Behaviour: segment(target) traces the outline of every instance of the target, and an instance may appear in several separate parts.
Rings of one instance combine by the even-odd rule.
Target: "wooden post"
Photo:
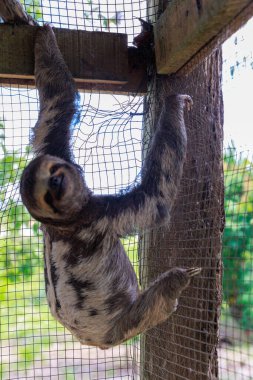
[[[253,14],[253,0],[172,0],[167,2],[167,7],[155,25],[154,29],[157,72],[160,74],[170,74],[176,72],[201,51],[202,59],[205,51],[209,54],[215,43],[220,44],[248,20]],[[209,49],[205,48],[209,45]]]
[[[185,116],[188,134],[188,149],[184,172],[179,194],[174,208],[169,227],[151,231],[142,239],[142,261],[145,268],[142,272],[142,283],[146,285],[167,269],[174,266],[186,267],[200,266],[204,269],[200,277],[193,280],[191,286],[184,292],[179,300],[178,311],[165,323],[147,332],[142,339],[141,346],[141,374],[143,380],[211,380],[218,379],[217,347],[218,337],[218,319],[221,302],[221,235],[223,228],[223,183],[222,160],[222,139],[223,107],[221,89],[221,71],[222,61],[221,52],[219,48],[188,75],[168,78],[160,77],[155,80],[153,98],[156,102],[155,113],[151,119],[155,121],[159,111],[159,94],[168,95],[172,93],[186,93],[192,96],[194,103],[193,110]]]

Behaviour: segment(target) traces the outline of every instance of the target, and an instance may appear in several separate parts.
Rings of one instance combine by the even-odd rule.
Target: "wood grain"
[[[253,0],[172,0],[168,4],[166,9],[157,22],[154,29],[157,72],[160,74],[169,74],[177,72],[183,66],[197,53],[207,45],[222,32],[230,22],[241,14],[248,6],[251,13]]]
[[[89,90],[118,93],[133,93],[146,91],[146,69],[144,63],[133,67],[134,55],[138,53],[136,48],[130,55],[127,45],[127,35],[122,34],[99,32],[89,32],[77,30],[61,29],[54,29],[59,47],[68,66],[77,84],[78,89],[89,91]],[[0,83],[4,84],[17,85],[25,85],[34,86],[34,44],[37,27],[27,26],[12,26],[4,24],[0,26]]]

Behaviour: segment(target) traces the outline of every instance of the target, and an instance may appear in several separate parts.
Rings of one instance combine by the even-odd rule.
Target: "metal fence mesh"
[[[224,43],[223,50],[224,61],[223,66],[223,88],[225,117],[224,130],[224,166],[225,188],[225,204],[226,222],[223,239],[223,263],[224,267],[223,280],[223,300],[220,325],[220,344],[219,351],[220,379],[253,379],[253,373],[253,256],[253,218],[253,170],[252,115],[250,96],[250,89],[253,82],[253,46],[251,37],[253,29],[253,20],[251,19],[247,24]]]
[[[43,245],[38,223],[32,220],[20,202],[18,184],[21,172],[31,155],[28,148],[30,131],[36,121],[38,113],[37,91],[26,88],[13,88],[6,86],[0,88],[0,144],[0,210],[1,224],[0,247],[0,375],[1,379],[100,379],[139,379],[142,367],[139,336],[123,345],[104,351],[79,345],[64,328],[51,317],[45,296],[43,266]],[[245,152],[242,139],[238,147],[235,136],[235,147],[225,149],[224,156],[226,227],[224,235],[223,259],[224,263],[224,296],[221,313],[219,359],[220,379],[253,379],[253,246],[253,180],[252,151],[250,145]],[[149,137],[142,135],[143,97],[117,96],[92,93],[81,94],[81,120],[74,137],[75,156],[78,163],[85,166],[86,179],[89,186],[97,193],[114,193],[133,185],[141,170],[142,144]],[[123,0],[118,2],[72,0],[64,1],[36,1],[24,0],[26,7],[40,21],[53,23],[54,27],[128,33],[130,42],[140,31],[139,17],[145,18],[147,12],[146,1]],[[224,50],[224,92],[225,110],[231,99],[227,95],[236,78],[246,76],[246,82],[252,81],[253,71],[252,45],[245,45],[246,36],[243,29],[231,38],[232,46],[229,51]],[[145,272],[144,263],[138,255],[139,239],[136,235],[123,239],[123,243],[138,275]],[[173,352],[164,352],[161,327],[154,334],[160,338],[157,342],[160,352],[157,359],[160,363],[173,357]],[[244,110],[237,110],[240,115],[239,131],[244,123],[248,127],[240,134],[247,135],[253,118],[246,120]],[[246,104],[251,97],[248,90],[236,93],[238,103]],[[191,236],[187,241],[178,239],[177,246],[186,254],[190,248]],[[192,355],[197,372],[202,353],[192,350]],[[192,205],[183,203],[182,212],[189,217]],[[187,313],[190,318],[195,318],[193,307],[189,306]],[[150,16],[157,14],[157,6],[147,10]],[[231,119],[225,117],[225,131],[230,128]],[[199,244],[199,253],[205,246],[205,238]],[[172,329],[177,329],[172,319],[167,326]],[[200,296],[204,299],[206,289],[202,289]],[[165,372],[166,379],[170,379],[171,373]],[[163,260],[163,255],[158,255],[157,260]],[[180,347],[182,357],[185,347]],[[191,190],[193,194],[196,189],[192,185]],[[159,249],[158,240],[154,248]],[[247,27],[252,29],[252,21]],[[224,146],[228,146],[228,137]],[[156,373],[150,373],[151,379]],[[156,273],[155,264],[152,269]],[[229,106],[226,112],[229,116]],[[190,299],[190,305],[195,301]]]
[[[94,348],[81,347],[64,328],[51,317],[45,296],[43,264],[43,247],[42,236],[37,222],[30,221],[30,217],[19,201],[19,178],[23,167],[31,156],[27,150],[29,139],[29,130],[37,119],[38,109],[37,94],[35,90],[1,87],[1,99],[3,107],[2,122],[2,148],[0,165],[1,187],[1,243],[0,247],[1,283],[1,304],[0,308],[1,318],[1,373],[3,379],[21,379],[32,378],[91,379],[132,378],[133,368],[133,352],[136,348],[133,342],[104,352]],[[85,164],[87,181],[95,193],[114,193],[134,182],[141,165],[141,115],[134,115],[135,110],[142,109],[141,98],[120,97],[116,99],[113,95],[81,94],[82,111],[80,127],[75,131],[75,155],[78,163]],[[137,246],[137,237],[131,237],[123,241],[134,266],[138,269]]]

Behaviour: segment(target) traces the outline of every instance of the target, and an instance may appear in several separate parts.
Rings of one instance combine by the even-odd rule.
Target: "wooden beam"
[[[160,74],[168,74],[175,73],[217,36],[235,19],[240,16],[241,12],[245,11],[245,8],[249,7],[252,16],[253,0],[172,0],[168,4],[166,9],[157,22],[154,29],[157,72]],[[235,31],[231,29],[231,34]],[[228,37],[228,32],[225,36]]]
[[[99,32],[88,32],[79,30],[59,29],[54,29],[59,47],[68,66],[77,84],[78,89],[89,91],[98,91],[118,93],[144,93],[146,90],[146,72],[145,64],[136,65],[135,62],[138,55],[137,48],[130,55],[127,45],[127,35],[122,34]],[[0,83],[4,84],[17,85],[25,85],[34,86],[34,46],[35,36],[37,28],[28,25],[15,27],[3,23],[0,27]]]

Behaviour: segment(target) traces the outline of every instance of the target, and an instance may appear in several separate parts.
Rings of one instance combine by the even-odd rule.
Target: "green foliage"
[[[100,30],[101,27],[109,30],[112,25],[116,26],[120,23],[122,14],[121,12],[117,12],[110,17],[105,16],[101,11],[101,7],[99,2],[94,5],[92,0],[86,0],[86,9],[83,15],[88,27],[90,26],[93,30],[94,27]],[[38,21],[42,20],[41,0],[21,0],[21,2],[24,6],[28,14],[32,16],[32,18]]]
[[[20,177],[23,170],[26,164],[28,156],[28,152],[22,157],[18,151],[7,151],[5,144],[4,124],[0,121],[0,131],[1,129],[0,140],[1,155],[0,162],[0,216],[1,224],[0,231],[1,235],[0,246],[0,266],[1,272],[0,283],[7,281],[16,282],[31,275],[38,262],[40,252],[38,250],[38,224],[31,221],[29,215],[22,204],[16,200]],[[28,235],[26,238],[25,234],[25,230]]]
[[[50,329],[55,336],[56,323],[50,315],[45,296],[43,266],[43,245],[37,222],[32,221],[29,214],[19,200],[18,191],[20,176],[29,156],[29,148],[23,156],[17,151],[10,151],[6,148],[4,128],[4,123],[0,121],[0,217],[1,223],[0,232],[1,236],[0,243],[0,285],[1,289],[0,296],[0,340],[8,347],[12,347],[12,354],[17,356],[17,361],[10,366],[12,371],[24,368],[35,360],[38,354],[42,355],[43,349],[56,341],[56,337],[50,337]],[[0,368],[0,377],[5,379],[4,372],[8,373],[11,356],[4,356]],[[62,326],[59,331],[63,331]]]
[[[4,123],[0,121],[0,216],[1,224],[0,231],[1,235],[0,244],[0,288],[1,286],[0,298],[1,310],[5,311],[1,313],[0,326],[1,324],[0,335],[1,341],[9,340],[16,341],[16,354],[18,358],[19,368],[26,365],[27,362],[34,360],[37,346],[42,344],[46,339],[41,336],[33,338],[34,332],[33,330],[34,326],[41,327],[43,323],[38,312],[39,307],[35,302],[41,295],[41,291],[44,287],[43,277],[41,271],[43,271],[42,252],[43,247],[39,239],[38,224],[32,221],[24,207],[19,201],[17,195],[19,182],[22,171],[26,164],[28,157],[29,149],[23,157],[18,151],[9,151],[5,144]],[[8,365],[1,362],[0,374],[3,374]],[[33,344],[24,344],[24,341],[28,341],[33,339]],[[33,287],[31,290],[31,283],[28,282],[33,280]]]
[[[9,374],[10,370],[14,372],[29,368],[38,357],[43,359],[43,352],[46,352],[48,347],[57,341],[56,330],[59,335],[64,333],[64,328],[55,322],[50,314],[44,294],[43,261],[42,259],[34,274],[25,280],[18,279],[15,283],[6,280],[4,288],[1,284],[1,295],[0,299],[2,311],[0,321],[1,325],[0,334],[0,339],[5,347],[10,347],[10,356],[3,354],[0,370],[0,378],[7,378],[4,373]],[[10,366],[13,355],[17,358]]]
[[[234,148],[229,148],[226,153],[224,159],[225,189],[225,201],[226,223],[223,238],[223,253],[224,271],[223,288],[225,301],[229,304],[232,314],[239,322],[244,329],[253,329],[253,232],[253,163],[242,157],[236,158],[236,152]]]
[[[29,14],[33,17],[32,18],[38,21],[38,20],[42,19],[41,3],[40,0],[21,0],[21,3],[24,5],[27,12]]]
[[[121,20],[121,12],[116,12],[113,16],[109,17],[105,16],[101,11],[100,5],[99,4],[94,6],[92,0],[87,0],[86,3],[87,3],[85,12],[84,13],[84,19],[86,20],[87,26],[92,26],[92,30],[95,25],[99,31],[100,27],[102,27],[109,30],[112,25],[116,26],[116,25],[120,24]]]

